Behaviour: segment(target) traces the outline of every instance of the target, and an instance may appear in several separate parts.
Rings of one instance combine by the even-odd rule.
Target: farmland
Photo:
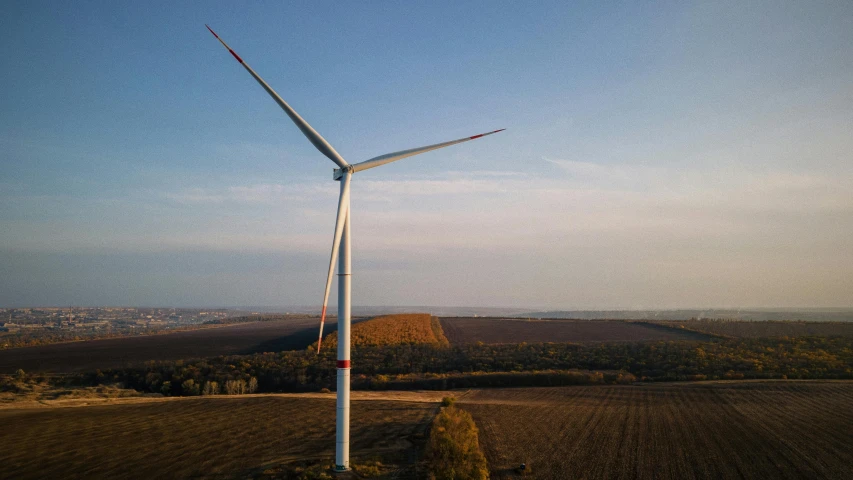
[[[750,382],[710,384],[706,383],[641,386],[611,386],[477,390],[461,398],[458,404],[474,416],[493,478],[514,478],[514,468],[523,462],[530,466],[531,478],[554,479],[585,478],[662,478],[666,479],[721,478],[853,478],[853,386],[851,382]]]
[[[812,322],[790,321],[759,321],[715,320],[709,319],[695,320],[683,321],[659,321],[652,324],[673,328],[733,338],[750,338],[816,336],[831,336],[836,335],[853,336],[853,322]]]
[[[492,478],[515,478],[517,465],[527,463],[531,478],[552,479],[591,478],[687,479],[698,478],[851,478],[853,471],[853,382],[781,381],[493,389],[457,391],[457,406],[473,415]],[[157,399],[143,398],[73,407],[0,407],[0,460],[4,475],[13,478],[230,478],[264,477],[305,461],[328,464],[334,456],[334,401],[331,395],[311,394]],[[437,411],[437,398],[448,393],[362,392],[353,403],[352,445],[353,463],[379,459],[396,479],[412,473],[414,462],[423,457],[425,428]]]
[[[700,333],[669,328],[662,326],[621,321],[583,320],[538,320],[495,318],[450,317],[440,319],[445,334],[451,343],[456,345],[480,342],[488,344],[555,342],[573,342],[577,343],[596,342],[628,342],[674,340],[708,340],[708,336]]]
[[[334,458],[335,404],[333,397],[323,398],[246,397],[158,400],[135,404],[86,406],[70,408],[0,409],[0,421],[5,426],[0,433],[0,464],[6,478],[243,478],[262,475],[265,470],[306,459],[327,462]],[[412,437],[421,434],[435,414],[436,403],[379,401],[353,401],[352,414],[352,448],[354,464],[363,459],[381,458],[384,463],[411,463],[418,455],[412,451]]]
[[[19,368],[28,371],[66,373],[137,365],[150,360],[174,360],[234,354],[248,354],[260,352],[304,349],[316,340],[319,320],[315,317],[304,316],[260,322],[246,323],[157,335],[96,340],[0,350],[0,373],[12,373]],[[337,329],[336,318],[326,324],[327,331]]]
[[[397,314],[377,317],[354,325],[351,330],[351,342],[352,347],[365,346],[404,345],[447,345],[448,342],[436,317],[432,317],[428,314]],[[337,344],[337,336],[336,331],[323,339],[323,346],[333,349]]]

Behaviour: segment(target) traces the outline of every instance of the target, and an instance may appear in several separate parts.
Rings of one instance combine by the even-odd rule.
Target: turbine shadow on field
[[[234,354],[238,355],[254,354],[258,353],[302,350],[307,348],[317,341],[319,321],[316,326],[307,327],[282,336],[266,340],[254,345],[245,347]],[[337,331],[338,326],[337,321],[327,321],[324,328],[324,338],[328,335]],[[353,324],[367,320],[368,318],[352,319]]]
[[[249,346],[235,353],[241,355],[269,352],[275,352],[291,350],[300,350],[306,348],[317,340],[318,328],[305,328],[287,335],[263,341],[255,345]],[[327,325],[329,333],[337,330],[337,324]]]

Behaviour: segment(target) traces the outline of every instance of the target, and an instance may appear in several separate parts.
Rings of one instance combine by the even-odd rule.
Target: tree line
[[[853,337],[784,337],[773,339],[725,339],[706,342],[682,341],[612,344],[525,343],[506,345],[477,344],[447,347],[432,345],[390,345],[357,347],[352,352],[352,380],[354,389],[437,389],[479,386],[550,385],[589,383],[617,383],[631,381],[669,381],[731,379],[853,379]],[[323,388],[334,389],[336,373],[335,351],[324,350],[318,355],[310,349],[300,351],[222,356],[200,360],[147,362],[143,367],[114,369],[64,377],[66,383],[89,385],[121,383],[128,388],[168,395],[190,395],[227,393],[316,391]]]

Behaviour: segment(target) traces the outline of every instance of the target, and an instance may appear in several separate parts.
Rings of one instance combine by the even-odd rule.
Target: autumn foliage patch
[[[439,320],[427,314],[399,314],[382,316],[353,325],[351,331],[352,346],[419,345],[433,345],[440,346],[449,344],[443,333]],[[337,332],[329,334],[323,341],[322,348],[337,348]]]
[[[469,412],[455,408],[452,401],[447,401],[448,406],[444,407],[433,421],[427,451],[427,460],[430,466],[430,479],[439,480],[460,480],[469,479],[474,480],[487,479],[489,475],[486,460],[479,446],[478,430]]]

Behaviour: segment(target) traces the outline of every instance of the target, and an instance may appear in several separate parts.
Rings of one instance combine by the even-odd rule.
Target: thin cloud
[[[327,195],[337,190],[323,185],[301,184],[290,185],[272,184],[253,184],[251,185],[235,185],[226,187],[222,189],[204,188],[193,187],[179,192],[164,192],[162,197],[175,202],[190,205],[215,204],[263,204],[272,205],[290,201],[302,201],[318,195]]]

